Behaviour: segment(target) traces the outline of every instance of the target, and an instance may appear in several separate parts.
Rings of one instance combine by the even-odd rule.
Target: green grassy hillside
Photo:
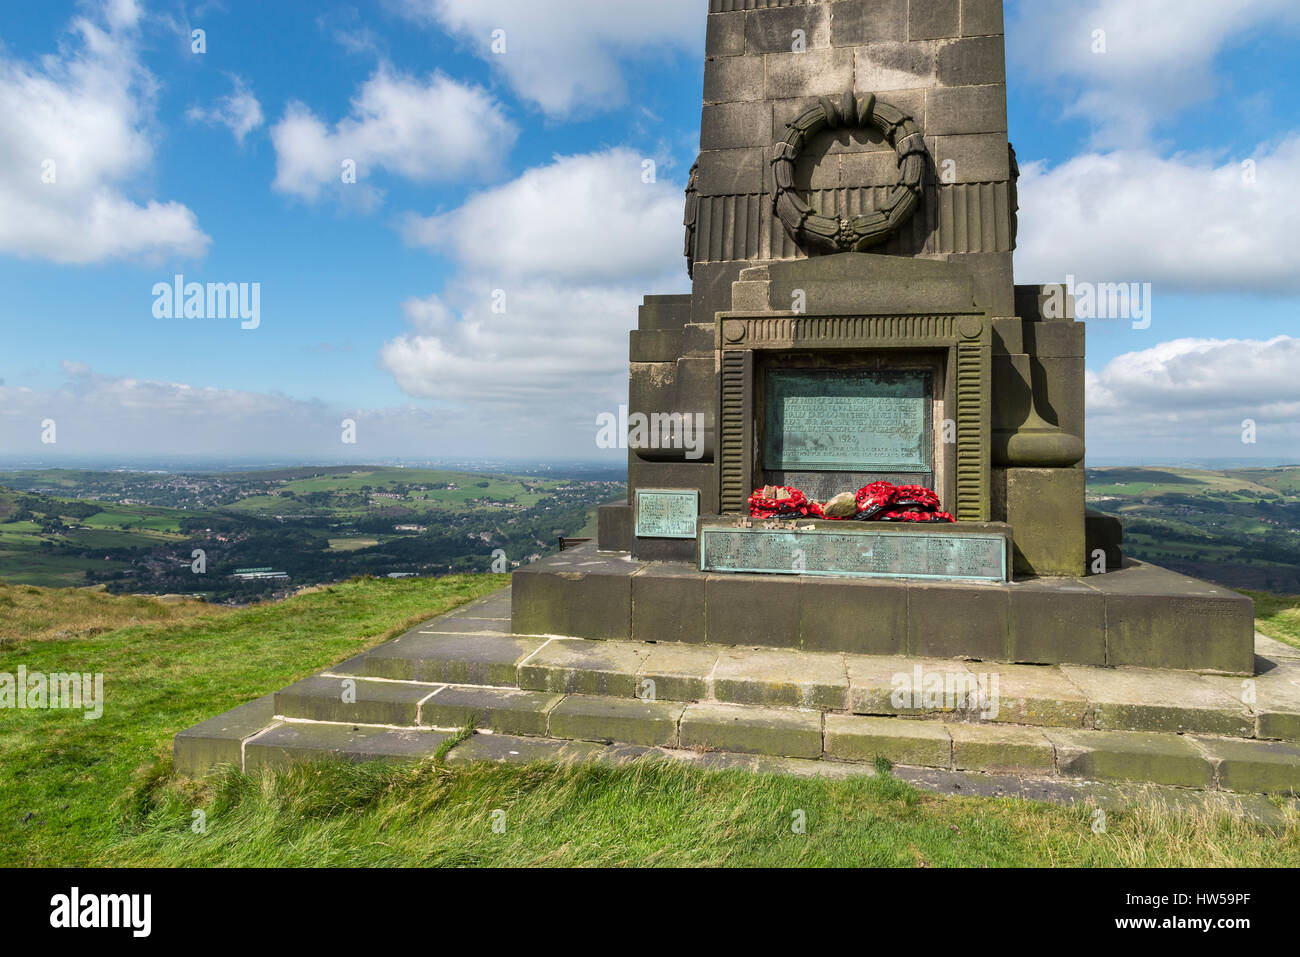
[[[1108,813],[1106,831],[1094,834],[1092,809],[996,799],[946,797],[925,793],[890,776],[833,781],[643,763],[620,767],[490,766],[450,769],[430,762],[408,766],[319,764],[249,776],[231,772],[201,783],[172,776],[170,742],[176,732],[357,653],[424,619],[504,585],[504,577],[483,575],[399,581],[367,579],[318,588],[284,602],[199,615],[189,604],[140,606],[131,598],[9,585],[0,598],[19,592],[29,619],[77,613],[69,601],[93,604],[102,627],[62,636],[44,629],[0,644],[0,672],[79,670],[105,674],[105,709],[97,722],[70,711],[0,710],[0,865],[167,866],[665,865],[1112,866],[1300,866],[1300,813],[1285,811],[1283,829],[1266,829],[1219,814],[1148,806]],[[506,834],[492,832],[492,810],[506,811]],[[794,811],[805,813],[807,833],[790,828]],[[196,809],[206,815],[206,834],[193,830]]]

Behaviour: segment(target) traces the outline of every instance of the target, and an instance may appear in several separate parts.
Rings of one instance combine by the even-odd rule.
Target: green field
[[[1300,814],[1286,809],[1282,828],[1267,828],[1201,809],[1171,810],[1152,802],[1108,814],[1106,831],[1094,834],[1091,806],[1066,807],[1008,799],[950,797],[926,793],[887,774],[848,780],[807,779],[641,761],[622,766],[488,765],[453,770],[431,761],[410,765],[324,763],[253,775],[228,772],[198,783],[172,775],[170,745],[175,732],[355,654],[432,615],[501,586],[503,578],[484,575],[427,580],[358,580],[312,590],[284,602],[205,614],[195,604],[176,605],[176,620],[157,602],[71,590],[17,589],[31,620],[48,600],[50,615],[72,614],[71,599],[104,621],[149,620],[65,637],[33,636],[0,645],[0,672],[79,670],[105,674],[105,711],[97,722],[68,711],[0,710],[0,866],[602,865],[857,866],[1300,866]],[[506,832],[494,834],[491,814],[505,811]],[[803,812],[806,834],[792,829],[795,812]],[[194,811],[203,811],[206,828],[196,833]]]
[[[1088,468],[1088,506],[1123,519],[1125,554],[1231,587],[1283,594],[1300,593],[1300,467],[1216,471],[1212,470],[1129,468]]]
[[[339,517],[356,517],[376,507],[401,507],[434,515],[441,510],[465,508],[474,499],[488,499],[532,507],[548,494],[569,483],[562,480],[544,480],[418,469],[377,469],[292,479],[280,486],[274,495],[249,496],[232,506],[235,510],[256,514],[274,514],[292,507],[322,508]],[[402,495],[398,500],[368,498],[375,493]],[[330,498],[317,505],[305,497],[314,495]],[[458,487],[420,489],[416,486],[454,485]]]
[[[0,473],[0,578],[46,586],[105,584],[116,592],[201,593],[211,600],[244,603],[284,594],[292,587],[339,580],[357,574],[432,575],[487,570],[497,548],[517,563],[554,551],[560,536],[577,536],[585,525],[594,529],[596,506],[622,494],[622,484],[608,479],[580,480],[384,467],[306,467],[256,472],[212,474],[49,471]],[[281,584],[239,585],[230,574],[239,567],[274,567],[290,576]],[[190,565],[196,547],[212,562],[207,572],[193,572]]]

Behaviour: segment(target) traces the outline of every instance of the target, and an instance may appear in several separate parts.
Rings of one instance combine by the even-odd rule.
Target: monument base
[[[250,772],[314,760],[428,760],[470,721],[481,732],[453,745],[446,762],[682,760],[706,768],[732,767],[835,776],[870,774],[875,758],[888,758],[899,776],[941,773],[957,794],[997,793],[1009,774],[1038,794],[1091,781],[1142,784],[1141,802],[1152,801],[1151,785],[1282,795],[1300,790],[1300,649],[1259,637],[1253,697],[1245,704],[1239,677],[1079,665],[1039,666],[682,643],[601,640],[508,633],[511,593],[505,589],[436,618],[290,686],[177,734],[174,763],[179,772],[198,776],[223,763]],[[694,588],[691,568],[660,566],[652,577],[677,600]],[[619,576],[592,571],[590,554],[577,563],[584,572],[553,571],[608,584]],[[826,581],[804,584],[803,598],[820,596]],[[541,576],[519,574],[514,587],[531,587]],[[669,627],[699,610],[686,606]]]
[[[627,554],[599,552],[587,544],[520,569],[513,574],[512,631],[517,634],[552,635],[594,639],[751,646],[878,655],[904,655],[1023,663],[1129,666],[1247,675],[1254,670],[1254,602],[1232,591],[1152,565],[1129,560],[1120,571],[1077,578],[1036,578],[1007,582],[822,577],[793,574],[712,573],[684,564],[637,561]]]

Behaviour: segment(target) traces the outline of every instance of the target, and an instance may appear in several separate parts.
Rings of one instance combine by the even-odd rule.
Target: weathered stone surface
[[[553,639],[518,667],[518,683],[521,688],[539,691],[632,697],[636,696],[638,673],[652,646],[621,642],[590,641],[577,639]]]
[[[485,635],[504,635],[509,633],[509,614],[501,619],[460,615],[462,616],[444,616],[421,630],[420,634],[462,634]]]
[[[1255,738],[1300,741],[1300,661],[1286,658],[1271,659],[1257,656],[1257,675],[1249,677],[1201,676],[1199,680],[1207,683],[1227,697],[1250,709],[1255,715]]]
[[[706,581],[706,613],[708,642],[716,644],[779,647],[788,647],[799,631],[800,598],[799,594],[801,583],[799,577],[777,578],[773,576],[738,574],[710,574]]]
[[[974,670],[988,673],[990,687],[995,687],[996,722],[1021,724],[1043,727],[1083,728],[1091,726],[1092,710],[1086,695],[1070,681],[1061,669],[1020,665],[989,664],[981,666],[969,666]]]
[[[714,697],[720,701],[744,704],[809,708],[823,710],[842,710],[847,706],[848,680],[842,656],[835,654],[804,653],[791,651],[759,651],[748,649],[722,649],[714,669],[712,684]]]
[[[625,501],[598,506],[598,543],[601,551],[629,552],[632,544],[633,519],[631,506]],[[509,616],[509,607],[506,614]]]
[[[726,704],[690,704],[680,720],[680,747],[792,757],[816,758],[822,755],[822,715],[818,712],[777,709],[768,709]]]
[[[1010,590],[1011,656],[1016,662],[1048,664],[1071,663],[1100,666],[1106,664],[1106,629],[1104,596],[1081,580],[1031,580],[1015,583]]]
[[[907,40],[907,0],[873,0],[869,3],[842,3],[832,7],[832,16],[830,30],[831,43],[835,46],[853,46],[884,41],[900,42]]]
[[[859,93],[890,93],[897,90],[924,90],[934,85],[936,78],[938,49],[935,43],[880,42],[854,47],[854,90]]]
[[[473,720],[475,727],[508,734],[543,735],[547,733],[547,715],[563,699],[559,693],[543,693],[507,688],[484,688],[469,686],[443,687],[422,703],[420,715],[420,725],[455,731]]]
[[[275,713],[280,716],[307,720],[379,725],[413,726],[419,723],[419,703],[439,689],[439,685],[407,683],[360,678],[313,676],[275,693]],[[356,700],[344,700],[354,695]]]
[[[1216,769],[1219,786],[1229,790],[1247,792],[1279,792],[1300,793],[1300,746],[1290,743],[1262,741],[1249,741],[1193,736],[1192,740],[1207,756]]]
[[[365,659],[365,674],[371,677],[428,682],[506,686],[515,685],[517,664],[542,645],[546,639],[507,635],[457,634],[437,634],[414,631],[377,647]]]
[[[982,86],[938,87],[926,91],[927,116],[925,130],[928,135],[943,137],[961,134],[1005,134],[1007,129],[1007,111],[1005,87],[1000,84]]]
[[[915,658],[858,656],[849,654],[844,657],[850,684],[850,711],[864,715],[929,715],[953,713],[974,677],[967,665],[959,661]]]
[[[1194,580],[1151,565],[1134,562],[1119,571],[1090,578],[1088,583],[1107,595],[1108,664],[1247,674],[1254,671],[1254,602],[1227,589]]]
[[[174,738],[173,749],[174,768],[180,773],[198,776],[219,765],[230,764],[243,769],[243,741],[273,724],[274,714],[274,694],[267,694],[178,733]]]
[[[872,761],[878,756],[897,764],[913,766],[947,768],[951,766],[951,738],[945,726],[936,722],[830,714],[825,717],[825,752],[827,757],[842,760]]]
[[[628,639],[631,633],[631,577],[644,566],[640,562],[606,559],[599,556],[593,544],[578,547],[516,570],[512,576],[512,633],[527,635],[564,635],[583,638]]]
[[[1005,79],[1005,57],[1003,36],[998,35],[957,40],[939,47],[937,55],[937,73],[939,82],[945,86],[976,85],[1002,83]]]
[[[709,103],[742,102],[764,99],[764,84],[765,76],[763,58],[726,56],[710,58],[705,62],[704,100]]]
[[[550,714],[549,734],[554,737],[614,742],[644,746],[674,747],[677,743],[677,725],[686,705],[681,703],[572,695],[563,700]]]
[[[955,583],[909,582],[909,655],[930,657],[968,657],[989,660],[1005,660],[1009,651],[1009,591],[1006,585],[980,585]]]
[[[924,3],[912,3],[909,8],[908,39],[913,40],[953,38],[961,36],[960,21],[960,0],[929,0]]]
[[[762,192],[767,168],[764,148],[753,147],[746,149],[716,150],[701,158],[697,186],[700,196],[722,196],[743,193]]]
[[[1007,521],[1015,530],[1016,573],[1044,576],[1080,576],[1085,573],[1086,539],[1084,515],[1085,473],[1077,468],[1007,468],[1006,473],[1006,495]]]
[[[1300,648],[1287,644],[1257,632],[1255,636],[1255,646],[1256,654],[1271,659],[1300,659]]]
[[[719,648],[685,644],[656,644],[645,659],[637,678],[638,696],[644,698],[652,692],[653,700],[686,701],[697,701],[708,697],[708,682],[719,655]],[[654,683],[652,689],[646,685],[647,680]]]
[[[1004,29],[1003,4],[1002,0],[961,0],[961,17],[962,35],[967,37],[993,35],[1001,35]]]
[[[752,15],[747,18],[745,30],[748,54],[764,54],[791,53],[795,43],[794,31],[801,31],[805,49],[811,51],[827,47],[830,43],[831,7],[827,4],[789,6],[765,10],[761,15]]]
[[[736,56],[744,53],[746,44],[745,33],[746,14],[742,11],[734,12],[712,13],[707,17],[706,40],[706,56]]]
[[[764,147],[772,140],[771,107],[764,101],[705,105],[701,133],[701,149],[708,150],[753,147]]]
[[[1055,748],[1042,732],[1033,729],[1013,726],[978,724],[947,724],[946,728],[952,739],[954,765],[956,769],[989,772],[1020,770],[1050,774],[1054,767]]]
[[[1104,780],[1142,781],[1173,786],[1207,788],[1213,785],[1214,771],[1210,762],[1185,738],[1165,733],[1048,729],[1043,732],[1056,748],[1058,772],[1067,775]]]
[[[692,567],[665,563],[652,565],[632,579],[633,625],[632,638],[637,641],[691,643],[703,643],[706,637],[705,575]]]
[[[769,99],[833,95],[851,89],[854,84],[854,51],[844,48],[813,49],[803,53],[777,53],[765,57],[766,65],[765,95]]]
[[[907,588],[900,583],[865,581],[850,582],[829,578],[803,577],[800,584],[800,637],[802,649],[809,651],[836,651],[867,655],[899,654],[906,650],[908,630]]]
[[[349,725],[325,724],[281,723],[245,743],[245,770],[251,772],[267,767],[280,768],[296,763],[319,760],[344,760],[354,762],[378,760],[411,760],[431,757],[448,734],[436,731],[409,729],[356,728]]]
[[[1192,732],[1249,737],[1253,732],[1254,721],[1246,707],[1196,675],[1152,669],[1104,668],[1062,665],[1061,672],[1087,696],[1094,708],[1094,726],[1099,730],[1122,730]]]
[[[476,734],[452,749],[446,757],[446,763],[451,766],[462,766],[474,763],[485,762],[508,764],[524,764],[543,761],[561,761],[566,747],[570,742],[538,737],[523,737],[501,734]]]

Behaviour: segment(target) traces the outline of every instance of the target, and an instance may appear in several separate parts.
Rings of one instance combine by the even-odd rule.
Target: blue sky
[[[0,108],[15,120],[0,130],[0,458],[50,462],[98,457],[288,459],[594,456],[595,417],[626,399],[626,339],[641,294],[689,289],[681,257],[682,188],[698,144],[706,0],[616,4],[594,0],[393,0],[363,4],[55,0],[7,7],[0,16]],[[1293,69],[1300,24],[1295,4],[1278,0],[1089,0],[1007,4],[1010,124],[1024,174],[1017,282],[1115,281],[1152,283],[1152,326],[1095,319],[1089,327],[1090,458],[1300,457],[1300,342],[1294,339],[1299,291],[1300,74]],[[153,287],[179,272],[190,281],[260,283],[260,322],[155,318]],[[341,419],[358,422],[356,445],[339,445]],[[341,183],[337,156],[356,161],[356,183]],[[1242,446],[1241,422],[1257,421],[1258,443]],[[57,423],[57,443],[41,443],[43,420]],[[204,30],[205,52],[193,52],[193,30]],[[492,51],[493,31],[504,30],[505,52]],[[507,312],[491,310],[499,289]]]

